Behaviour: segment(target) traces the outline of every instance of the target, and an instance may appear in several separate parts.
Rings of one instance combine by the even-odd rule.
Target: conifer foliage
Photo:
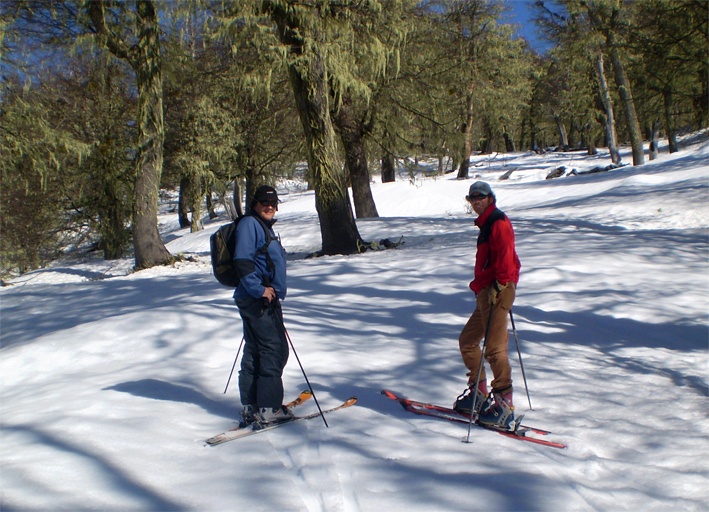
[[[173,261],[157,229],[159,191],[179,188],[181,222],[193,230],[201,229],[203,216],[219,199],[234,216],[259,184],[280,184],[284,178],[304,180],[314,190],[321,235],[321,254],[352,254],[364,247],[355,219],[379,216],[368,184],[375,173],[385,182],[399,179],[401,171],[422,172],[421,159],[437,159],[436,175],[454,171],[461,180],[470,176],[469,158],[475,151],[492,155],[519,150],[562,151],[608,147],[613,165],[621,164],[618,146],[631,146],[633,165],[643,165],[648,141],[650,158],[657,157],[659,137],[666,137],[670,152],[675,152],[679,134],[709,127],[708,3],[690,0],[536,0],[533,4],[539,33],[552,47],[542,55],[517,35],[509,22],[510,0],[369,0],[357,3],[346,0],[242,0],[238,2],[129,0],[21,0],[0,3],[0,157],[2,185],[0,189],[0,272],[24,272],[43,265],[66,249],[100,250],[105,258],[120,258],[133,248],[137,269]]]

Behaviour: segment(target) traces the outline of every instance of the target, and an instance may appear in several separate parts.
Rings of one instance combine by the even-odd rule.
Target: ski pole
[[[477,405],[477,393],[484,361],[484,355],[491,326],[494,309],[494,303],[491,305],[488,320],[486,331],[481,353],[479,369],[474,389],[473,390],[474,395],[469,422],[467,436],[464,442],[469,444],[469,439],[474,416]]]
[[[530,410],[533,410],[530,396],[528,388],[527,383],[526,377],[521,355],[517,333],[515,326],[514,318],[511,309],[509,313],[510,315],[511,323],[516,345],[519,359],[520,365],[525,387],[526,392],[529,404]]]
[[[231,370],[224,392],[225,395],[226,393],[234,370],[241,350],[245,340],[245,337],[242,336],[242,339],[237,352],[234,363]]]
[[[313,388],[309,380],[302,364],[289,334],[285,327],[283,319],[281,314],[279,314],[279,311],[274,311],[274,314],[278,319],[282,327],[295,356],[298,363],[314,400],[326,427],[329,428],[329,426],[326,420],[323,412],[314,392]],[[280,311],[280,303],[276,302],[274,309],[277,307]],[[278,300],[275,298],[273,302]]]

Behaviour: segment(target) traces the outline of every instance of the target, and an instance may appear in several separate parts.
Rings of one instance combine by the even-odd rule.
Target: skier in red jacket
[[[513,228],[507,216],[497,208],[495,196],[487,183],[480,181],[473,183],[466,198],[478,216],[474,223],[480,228],[477,244],[474,279],[469,286],[476,295],[476,308],[460,334],[459,345],[463,361],[468,370],[468,388],[457,398],[454,408],[469,415],[474,405],[480,423],[508,429],[514,420],[513,391],[510,363],[508,357],[508,340],[507,319],[515,298],[516,288],[519,278],[520,262],[515,249],[515,240]],[[492,392],[488,395],[487,381],[480,343],[487,334],[484,356],[491,368],[494,378],[491,383]],[[492,308],[492,320],[488,323]]]

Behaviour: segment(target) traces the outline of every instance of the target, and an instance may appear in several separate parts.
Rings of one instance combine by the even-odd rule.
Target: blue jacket
[[[275,221],[263,223],[268,227],[271,237],[271,241],[268,247],[268,254],[273,264],[271,269],[266,254],[259,254],[258,250],[266,244],[267,240],[266,234],[260,222],[254,217],[258,215],[252,211],[237,224],[236,244],[234,259],[240,278],[240,283],[234,294],[234,299],[259,298],[263,296],[267,284],[275,289],[278,299],[284,299],[287,291],[286,280],[286,253],[273,231],[272,227]]]

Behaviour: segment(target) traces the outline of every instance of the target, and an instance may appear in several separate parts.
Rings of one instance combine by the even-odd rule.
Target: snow
[[[232,427],[240,409],[236,378],[223,393],[243,333],[230,291],[213,280],[208,257],[208,237],[226,218],[210,222],[196,235],[178,228],[176,215],[167,211],[159,218],[169,251],[193,257],[171,266],[131,272],[132,259],[106,262],[95,256],[71,257],[13,280],[0,291],[1,325],[0,373],[2,377],[0,468],[1,510],[285,511],[524,511],[709,510],[708,330],[709,296],[709,145],[705,133],[681,151],[637,167],[545,180],[549,171],[561,165],[581,172],[610,163],[608,153],[522,153],[472,157],[471,180],[403,174],[397,183],[371,185],[380,218],[357,221],[364,239],[406,240],[397,250],[310,259],[304,257],[321,246],[313,193],[283,189],[277,229],[289,254],[289,295],[283,303],[286,326],[321,406],[330,407],[356,394],[356,406],[328,415],[329,428],[318,418],[215,447],[205,446],[204,439]],[[466,426],[409,414],[379,393],[384,387],[411,398],[450,405],[467,382],[456,340],[475,303],[469,290],[477,232],[463,198],[474,179],[487,179],[514,225],[523,268],[514,314],[533,410],[529,410],[513,335],[509,338],[517,414],[525,414],[525,423],[554,431],[549,437],[569,446],[564,450],[524,443],[473,427],[469,444],[465,444]],[[287,399],[308,387],[292,352],[284,376]],[[498,177],[515,168],[506,182]],[[312,400],[301,411],[316,410]]]

